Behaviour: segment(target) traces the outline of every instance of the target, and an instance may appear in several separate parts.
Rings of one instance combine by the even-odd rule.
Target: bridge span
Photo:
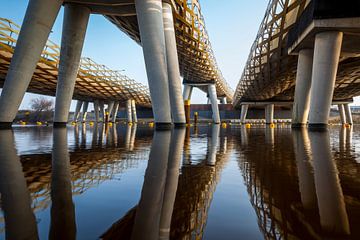
[[[216,124],[220,122],[217,99],[221,98],[222,102],[232,101],[233,92],[224,79],[217,65],[211,46],[201,11],[200,3],[196,0],[190,2],[185,0],[59,0],[30,0],[11,60],[3,87],[0,103],[0,122],[2,127],[9,127],[14,119],[23,97],[27,89],[44,93],[50,93],[48,87],[41,88],[45,84],[40,84],[35,88],[30,84],[33,74],[39,75],[35,70],[48,57],[54,57],[54,55],[43,56],[38,64],[52,27],[62,5],[65,6],[62,39],[57,66],[58,74],[55,69],[45,69],[47,74],[57,78],[55,96],[56,96],[54,126],[64,126],[68,121],[69,107],[73,97],[80,99],[81,92],[92,91],[85,85],[78,84],[82,89],[77,88],[75,83],[78,76],[82,74],[81,54],[90,14],[101,14],[141,45],[143,49],[152,106],[154,117],[157,127],[163,127],[167,128],[173,124],[180,125],[185,125],[184,98],[181,93],[181,84],[180,75],[182,75],[185,86],[183,94],[188,104],[193,87],[198,87],[207,93],[213,107],[213,119]],[[106,99],[113,98],[115,94],[122,95],[112,86],[103,86],[104,94],[98,90],[97,95],[102,95]],[[104,74],[106,78],[120,73],[106,69],[101,69],[100,74]],[[86,71],[98,74],[99,72],[92,66]],[[134,109],[133,103],[128,103],[128,109]],[[140,96],[146,90],[141,85]],[[145,103],[149,104],[147,97],[142,96]],[[109,109],[113,109],[113,104],[109,104]],[[77,110],[81,109],[79,103]],[[50,95],[55,95],[52,90]]]
[[[267,123],[271,123],[274,109],[274,103],[293,105],[293,127],[305,126],[309,121],[309,127],[327,127],[331,104],[338,104],[342,122],[352,124],[351,112],[348,103],[352,102],[353,97],[360,95],[360,22],[359,1],[351,0],[345,3],[334,0],[270,0],[265,15],[253,44],[244,70],[236,90],[233,103],[235,107],[242,107],[242,121],[245,121],[247,109],[251,103],[262,104],[266,107],[266,113]]]

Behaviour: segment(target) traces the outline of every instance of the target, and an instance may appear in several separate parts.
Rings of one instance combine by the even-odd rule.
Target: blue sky
[[[261,21],[264,15],[268,0],[227,0],[223,1],[209,0],[202,0],[201,5],[207,28],[216,58],[222,72],[225,78],[234,90],[239,80],[249,53],[252,44],[254,40]],[[120,70],[125,69],[124,74],[134,79],[147,85],[147,81],[142,51],[141,47],[114,26],[101,15],[91,15],[82,56],[91,58],[98,63],[104,64],[115,70]],[[21,25],[23,19],[28,1],[26,0],[1,0],[0,17],[8,18]],[[60,45],[63,15],[63,9],[62,9],[53,28],[50,39]],[[198,90],[195,90],[192,99],[192,103],[207,103],[206,94]],[[28,107],[30,99],[35,96],[32,94],[27,94],[20,108]]]

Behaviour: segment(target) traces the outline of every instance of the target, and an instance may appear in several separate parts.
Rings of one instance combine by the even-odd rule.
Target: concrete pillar
[[[181,90],[181,83],[179,66],[174,26],[172,10],[172,6],[168,3],[163,2],[163,17],[165,38],[167,67],[169,88],[169,92],[171,112],[172,117],[174,124],[179,125],[185,125],[185,112],[183,104],[184,101]]]
[[[35,216],[31,207],[31,198],[24,175],[21,163],[16,151],[13,132],[10,129],[0,130],[0,183],[1,205],[5,222],[5,239],[38,239],[37,223],[36,222]]]
[[[79,64],[88,22],[90,13],[90,9],[79,5],[65,4],[62,36],[60,56],[58,80],[57,84],[56,95],[54,119],[54,126],[61,125],[66,125],[68,120],[68,116],[75,85]]]
[[[83,101],[77,100],[77,102],[74,113],[73,120],[75,122],[77,122],[79,117],[80,111],[83,104]]]
[[[85,101],[83,105],[83,109],[82,122],[86,122],[86,120],[88,112],[88,108],[89,102]]]
[[[109,116],[110,117],[113,111],[113,106],[114,108],[115,103],[116,102],[113,101],[109,102],[107,112]]]
[[[240,122],[244,124],[246,122],[246,118],[248,110],[248,105],[241,105],[241,113]]]
[[[138,122],[136,108],[136,104],[135,100],[131,100],[131,104],[132,116],[133,122],[136,123]]]
[[[323,131],[310,131],[309,135],[311,144],[311,151],[313,159],[315,184],[318,205],[320,220],[321,228],[328,233],[335,234],[350,234],[349,222],[346,210],[344,198],[336,165],[332,155],[329,134],[327,130]]]
[[[167,130],[168,131],[155,131],[149,157],[148,165],[145,174],[140,200],[137,209],[133,227],[131,240],[143,239],[146,235],[146,239],[153,240],[159,239],[160,221],[163,202],[163,195],[165,187],[170,145],[171,131]]]
[[[119,107],[119,102],[117,102],[119,101],[115,102],[112,113],[112,119],[111,119],[114,124],[116,121],[117,116]]]
[[[217,96],[215,84],[211,84],[209,85],[208,86],[208,91],[209,97],[211,100],[212,109],[213,115],[213,121],[215,124],[219,124],[220,122],[220,116],[218,107]]]
[[[52,27],[57,16],[63,0],[55,0],[51,1],[45,0],[30,0],[26,12],[18,38],[16,47],[9,67],[0,98],[0,127],[10,127],[16,115],[24,95],[31,80],[42,51],[45,45]]]
[[[265,112],[266,124],[272,124],[274,121],[274,104],[268,104],[265,108]]]
[[[53,141],[51,181],[51,221],[49,235],[49,239],[76,239],[75,207],[72,198],[71,170],[69,153],[67,143],[67,128],[63,127],[64,128],[55,128],[53,131]]]
[[[171,134],[170,147],[168,162],[167,167],[167,171],[166,182],[164,192],[163,203],[161,212],[160,225],[160,235],[159,239],[170,239],[170,231],[171,221],[174,207],[179,177],[179,172],[184,143],[186,128],[174,128]]]
[[[344,104],[344,107],[346,119],[346,123],[351,124],[349,125],[353,125],[353,121],[352,116],[351,109],[349,104]]]
[[[226,97],[221,97],[220,100],[221,104],[227,104],[227,100]]]
[[[130,100],[127,100],[126,104],[127,114],[127,121],[128,123],[132,123],[133,122],[132,115],[132,100],[128,99]]]
[[[347,123],[345,114],[344,105],[342,104],[338,104],[338,109],[340,117],[340,121],[342,125],[346,124]]]
[[[99,104],[100,111],[102,119],[102,122],[105,122],[105,109],[104,102],[102,101],[100,101]]]
[[[218,124],[213,124],[212,126],[212,130],[210,146],[209,147],[207,161],[207,165],[214,166],[215,166],[216,162],[216,156],[217,150],[219,143],[220,125]]]
[[[184,84],[183,95],[184,102],[186,100],[191,100],[192,90],[193,92],[193,86],[186,84]]]
[[[100,101],[96,100],[93,102],[94,110],[95,120],[97,124],[99,121],[99,113],[100,109],[99,102]]]
[[[311,97],[311,103],[309,117],[309,128],[315,128],[319,127],[322,128],[327,127],[331,104],[332,103],[333,93],[337,72],[343,37],[342,32],[337,32],[322,32],[317,34],[315,38],[315,45],[312,76]]]
[[[140,32],[141,42],[143,50],[149,85],[155,122],[157,127],[163,127],[167,128],[171,127],[171,114],[170,105],[169,88],[167,67],[165,41],[162,8],[162,0],[135,0],[135,3],[139,28]]]
[[[294,100],[292,118],[292,127],[301,127],[306,125],[308,118],[310,106],[310,95],[312,72],[313,61],[313,57],[314,49],[304,49],[299,52],[297,69],[295,89],[295,93]]]

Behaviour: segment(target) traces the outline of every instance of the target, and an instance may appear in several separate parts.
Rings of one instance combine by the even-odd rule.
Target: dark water
[[[0,131],[0,184],[1,198],[0,239],[97,239],[101,237],[107,239],[272,239],[360,239],[360,128],[346,129],[335,127],[326,132],[293,131],[284,125],[275,128],[255,127],[248,129],[232,126],[224,127],[207,125],[194,128],[155,132],[147,126],[122,126],[99,127],[70,127],[66,129],[54,129],[47,127],[22,127]]]

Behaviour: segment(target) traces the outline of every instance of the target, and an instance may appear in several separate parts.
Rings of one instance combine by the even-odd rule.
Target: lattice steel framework
[[[151,106],[150,94],[148,88],[144,85],[135,81],[122,74],[118,71],[111,70],[104,65],[99,64],[88,58],[82,58],[75,87],[73,98],[80,100],[92,101],[96,99],[107,101],[124,101],[128,99],[134,99],[138,105],[147,107]],[[36,69],[31,82],[28,88],[29,92],[54,96],[56,92],[57,77],[60,52],[59,46],[50,40],[48,40]],[[0,18],[0,87],[2,87],[13,55],[19,32],[20,26],[7,19]]]
[[[238,107],[241,101],[261,101],[276,100],[293,101],[294,89],[297,65],[297,56],[288,55],[287,43],[288,33],[291,28],[296,22],[304,11],[304,9],[312,2],[309,0],[270,0],[263,20],[255,40],[251,48],[249,56],[244,70],[235,92],[233,104]],[[334,100],[346,100],[351,98],[360,94],[360,57],[353,54],[352,56],[341,56],[334,92]]]
[[[229,102],[232,101],[233,91],[224,78],[220,70],[216,61],[205,25],[204,17],[201,13],[201,8],[199,0],[175,0],[171,1],[173,8],[174,20],[180,69],[181,74],[184,78],[184,82],[199,83],[216,82],[217,95],[220,97],[226,97]],[[132,16],[105,16],[140,45],[140,37],[136,15]],[[202,90],[207,91],[207,89]]]

